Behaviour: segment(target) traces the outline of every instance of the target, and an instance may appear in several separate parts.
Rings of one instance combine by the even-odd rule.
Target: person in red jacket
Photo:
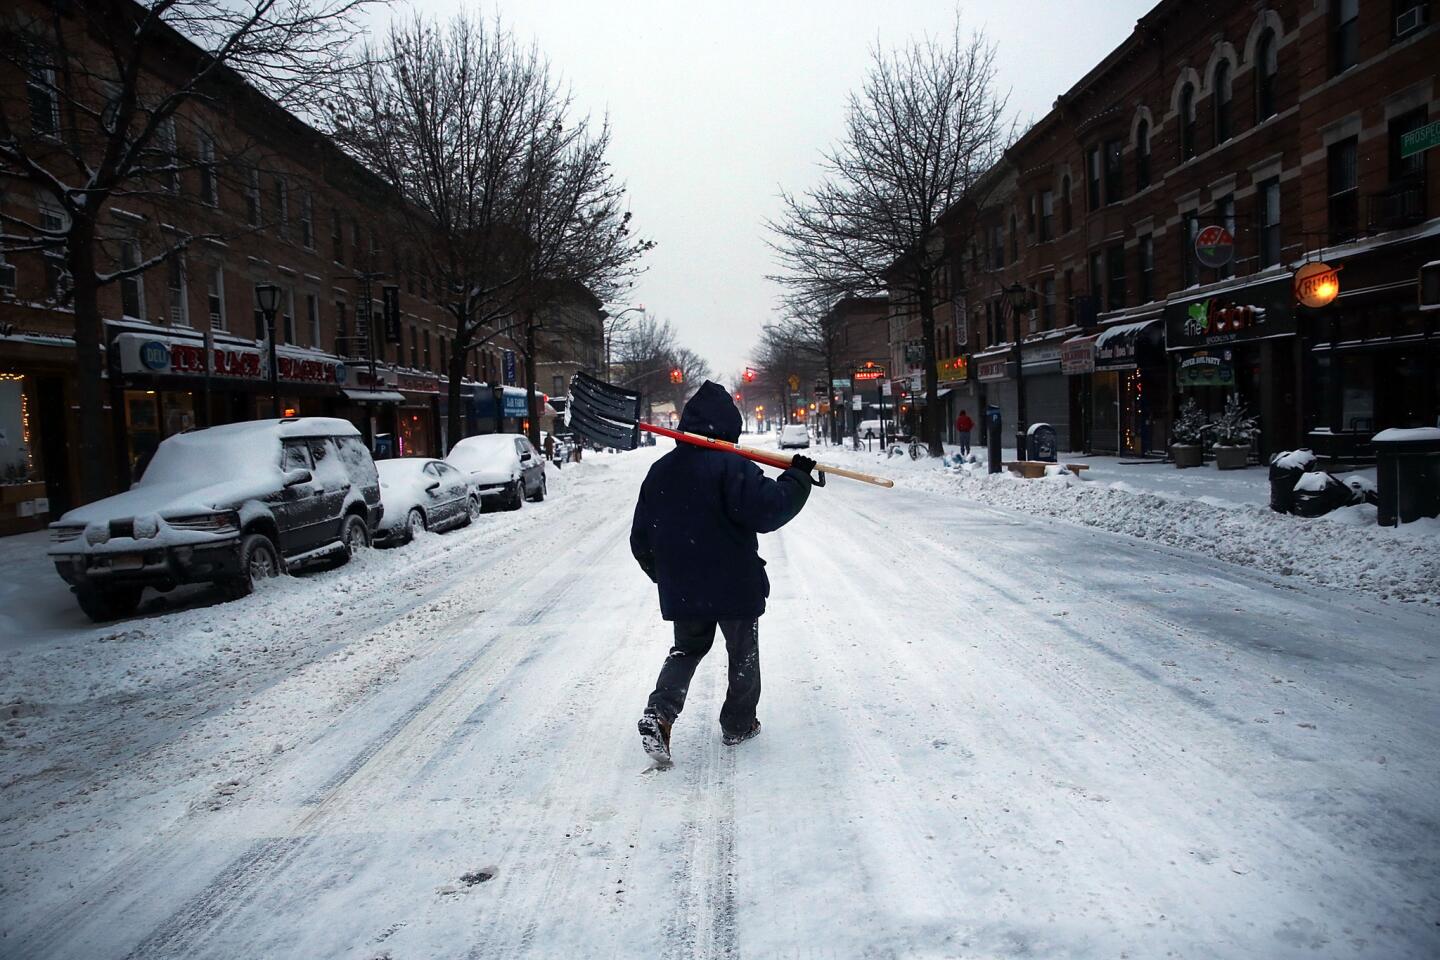
[[[963,408],[956,419],[955,424],[962,455],[968,455],[970,451],[970,442],[971,432],[974,428],[974,421]]]

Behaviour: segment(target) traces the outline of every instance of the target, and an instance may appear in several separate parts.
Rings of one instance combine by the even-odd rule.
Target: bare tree
[[[960,201],[975,201],[980,176],[999,160],[1013,133],[1005,120],[1006,98],[995,89],[994,47],[979,33],[964,37],[957,22],[950,38],[918,40],[893,53],[874,49],[867,79],[848,101],[845,135],[823,155],[824,180],[818,187],[800,194],[782,193],[785,213],[768,227],[783,271],[774,278],[813,308],[834,300],[836,293],[859,293],[888,289],[915,303],[921,318],[927,409],[935,412],[938,402],[934,311],[938,272],[947,254],[937,226],[940,215]],[[941,418],[927,417],[927,438],[932,455],[940,455]]]
[[[669,397],[678,411],[689,398],[711,374],[712,369],[707,361],[696,352],[686,347],[681,346],[674,349],[668,358],[670,372],[678,371],[678,378],[671,376],[666,378],[669,388]]]
[[[209,202],[216,185],[255,145],[211,136],[200,117],[204,108],[255,96],[256,89],[284,109],[303,111],[313,107],[344,71],[362,0],[153,0],[135,4],[98,0],[48,4],[49,17],[33,18],[17,6],[0,15],[0,68],[5,71],[6,92],[0,98],[0,177],[12,185],[24,183],[40,201],[33,215],[9,205],[0,215],[0,252],[46,252],[57,265],[49,299],[73,308],[77,362],[78,450],[82,496],[89,501],[104,495],[103,325],[98,301],[101,288],[172,260],[201,237],[219,238],[234,230],[213,218],[174,216],[176,207]],[[142,257],[112,229],[112,203],[123,202],[131,219],[148,227],[149,255]],[[184,186],[193,179],[201,188],[192,195]]]

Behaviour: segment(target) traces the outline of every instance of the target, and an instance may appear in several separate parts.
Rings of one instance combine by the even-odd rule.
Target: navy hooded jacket
[[[658,585],[662,615],[665,620],[745,620],[757,618],[764,612],[769,585],[758,550],[757,534],[776,530],[798,514],[808,498],[811,482],[809,474],[791,467],[773,481],[754,463],[735,454],[678,443],[676,449],[662,457],[651,468],[641,488],[631,531],[631,550],[642,568]],[[678,429],[733,443],[737,441],[742,427],[741,416],[724,387],[707,380],[685,406]]]

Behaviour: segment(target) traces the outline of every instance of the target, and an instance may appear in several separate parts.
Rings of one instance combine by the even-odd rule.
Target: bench
[[[1028,479],[1040,478],[1045,476],[1047,467],[1061,465],[1043,461],[1004,461],[1003,466],[1018,475]],[[1071,463],[1062,464],[1068,470],[1078,475],[1089,468],[1089,464]]]

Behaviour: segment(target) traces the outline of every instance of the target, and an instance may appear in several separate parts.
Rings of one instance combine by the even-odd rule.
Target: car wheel
[[[79,605],[85,614],[94,622],[104,622],[132,615],[138,607],[144,590],[144,586],[131,586],[100,588],[89,586],[78,587],[76,593]]]
[[[515,481],[510,492],[509,499],[507,506],[508,510],[519,510],[523,506],[524,498],[523,479]]]
[[[480,499],[475,496],[470,496],[467,501],[463,525],[468,525],[480,516],[482,512],[482,507]]]
[[[410,542],[420,533],[428,529],[427,521],[422,511],[417,507],[410,510],[407,516],[405,531],[405,542]]]
[[[548,482],[546,477],[542,476],[538,489],[537,494],[534,499],[537,502],[543,501],[546,497],[548,490]]]
[[[341,531],[341,539],[342,549],[340,553],[340,563],[345,563],[354,558],[358,551],[370,546],[370,537],[369,530],[364,520],[355,514],[351,514],[345,518]]]
[[[239,550],[239,574],[220,583],[223,590],[231,600],[249,595],[254,589],[257,582],[278,576],[282,571],[277,552],[271,540],[263,534],[253,533],[242,538]]]

